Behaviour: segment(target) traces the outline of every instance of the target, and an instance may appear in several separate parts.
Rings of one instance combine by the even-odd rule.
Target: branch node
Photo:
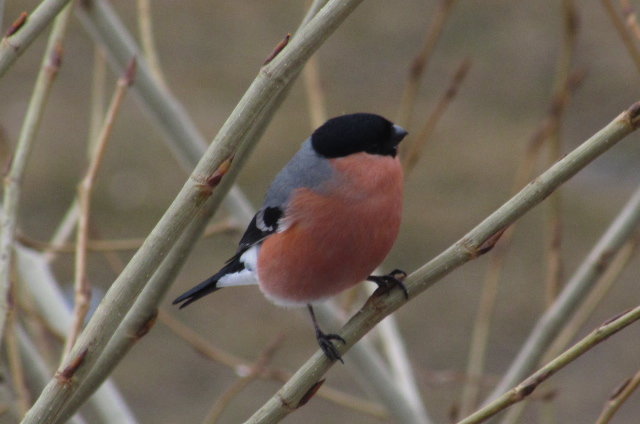
[[[609,266],[610,263],[616,252],[609,249],[605,249],[607,250],[602,251],[598,258],[598,259],[595,265],[595,271],[599,273],[603,273]]]
[[[136,75],[137,69],[137,61],[135,56],[133,56],[128,65],[125,72],[124,77],[124,82],[127,86],[131,86],[133,83]]]
[[[295,407],[293,407],[283,396],[278,393],[277,396],[283,408],[289,411],[293,411],[297,408]]]
[[[47,70],[51,76],[56,75],[61,66],[62,62],[62,58],[64,53],[64,49],[62,44],[59,40],[55,45],[49,57],[47,65]]]
[[[285,48],[289,41],[291,37],[291,33],[287,33],[287,35],[276,45],[274,49],[267,57],[264,61],[262,65],[264,66],[268,64]]]
[[[609,401],[613,401],[617,399],[624,391],[632,380],[632,378],[628,378],[617,387],[611,394],[609,398]]]
[[[135,341],[139,340],[147,334],[155,324],[157,320],[158,314],[158,310],[156,307],[150,314],[148,318],[144,322],[136,331],[134,335]]]
[[[609,318],[602,323],[598,329],[599,330],[603,327],[607,326],[607,325],[611,324],[625,315],[633,309],[634,308],[629,308]]]
[[[627,111],[626,114],[630,125],[634,130],[640,127],[640,101],[639,101],[630,106]]]
[[[518,398],[524,398],[528,396],[536,389],[538,385],[538,381],[534,381],[522,387],[518,392]]]
[[[508,227],[506,227],[499,230],[493,234],[480,245],[477,250],[477,256],[480,256],[492,250],[501,237]]]
[[[299,404],[295,407],[299,408],[303,406],[308,403],[311,399],[317,392],[323,384],[325,381],[325,379],[321,379],[312,386],[303,396],[298,403]]]
[[[80,354],[73,359],[71,363],[60,372],[56,376],[59,381],[63,384],[68,384],[75,373],[83,363],[86,356],[88,352],[88,348],[85,348]]]
[[[234,155],[233,155],[224,160],[213,174],[207,178],[206,183],[209,189],[215,188],[221,181],[224,176],[229,170],[231,166],[232,162],[234,158]]]
[[[12,23],[8,29],[5,34],[5,37],[10,37],[19,31],[21,27],[25,24],[28,18],[28,13],[23,11],[16,20]]]

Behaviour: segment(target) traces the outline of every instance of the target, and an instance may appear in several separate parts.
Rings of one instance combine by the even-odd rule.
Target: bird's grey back
[[[309,138],[302,145],[300,149],[277,175],[266,194],[264,205],[266,207],[285,207],[293,190],[303,187],[314,189],[318,189],[324,181],[330,178],[333,171],[328,161],[316,153],[313,149]]]

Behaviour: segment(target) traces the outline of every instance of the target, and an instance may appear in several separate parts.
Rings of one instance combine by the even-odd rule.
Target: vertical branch
[[[483,372],[492,315],[504,265],[516,227],[515,224],[506,229],[499,243],[490,257],[484,277],[482,292],[477,314],[474,323],[466,372],[468,377],[462,393],[461,406],[461,415],[464,416],[470,413],[476,406],[479,396],[479,388],[478,384]],[[571,95],[579,86],[583,78],[582,73],[574,73],[568,81],[567,92],[557,93],[552,99],[548,114],[534,132],[529,140],[524,154],[516,172],[512,188],[512,193],[516,192],[530,179],[533,174],[540,149],[553,133],[559,124],[557,120],[561,115],[560,111],[566,108]]]
[[[39,126],[50,90],[60,65],[62,56],[62,41],[71,9],[70,5],[58,18],[50,36],[26,115],[20,133],[15,153],[8,173],[4,179],[3,215],[0,219],[0,338],[2,341],[6,318],[9,308],[8,297],[10,289],[10,276],[13,260],[13,250],[21,192],[21,185],[27,163]]]
[[[137,0],[138,16],[138,23],[141,45],[146,59],[153,75],[161,85],[166,86],[166,82],[161,67],[153,33],[153,21],[151,15],[151,0]]]
[[[561,128],[568,97],[571,86],[571,70],[576,42],[578,27],[578,16],[573,0],[562,0],[562,5],[564,21],[563,45],[557,67],[556,76],[553,92],[554,102],[550,113],[553,117],[554,124],[549,138],[550,146],[548,160],[550,165],[562,157]],[[547,223],[547,250],[546,300],[549,305],[559,292],[562,278],[562,257],[561,253],[562,237],[562,201],[560,191],[556,191],[549,197],[549,217]]]
[[[105,115],[104,109],[105,105],[105,100],[106,62],[104,51],[97,45],[94,49],[93,77],[92,79],[89,131],[89,139],[87,153],[87,157],[90,162],[93,152],[93,148],[97,141]],[[70,205],[50,240],[51,249],[45,253],[45,257],[48,262],[52,262],[56,257],[57,251],[68,239],[77,225],[78,213],[78,200],[76,196]]]
[[[99,139],[100,132],[104,124],[105,115],[106,97],[107,64],[104,49],[98,45],[94,45],[93,71],[91,89],[89,132],[89,144],[90,148],[86,151],[88,160],[94,155],[93,148],[97,143]]]
[[[3,28],[4,11],[5,7],[5,0],[0,0],[0,32],[2,32]]]
[[[443,31],[444,26],[447,21],[457,0],[441,0],[441,1],[426,34],[422,49],[415,57],[409,69],[409,73],[405,87],[402,96],[397,122],[406,128],[410,128],[415,106],[415,102],[421,81],[424,73],[428,66],[430,59]]]
[[[435,129],[436,125],[444,114],[447,108],[456,95],[471,66],[471,61],[468,59],[464,59],[457,68],[447,88],[433,110],[428,117],[424,125],[410,143],[402,146],[400,154],[404,169],[408,174],[413,169],[420,157],[425,145]]]
[[[630,34],[627,30],[624,23],[618,14],[618,13],[611,0],[601,0],[603,5],[623,42],[630,56],[636,67],[638,72],[640,72],[640,51],[634,41]]]
[[[311,122],[312,128],[316,128],[323,124],[327,119],[326,103],[319,72],[319,64],[316,56],[312,56],[304,67],[302,74],[303,80],[305,87],[305,92],[307,95],[307,101]]]
[[[635,11],[629,0],[620,0],[620,4],[622,9],[623,16],[625,17],[626,24],[629,29],[636,38],[638,40],[640,40],[640,26],[638,25],[637,16]]]
[[[87,261],[87,248],[89,232],[89,226],[91,195],[99,167],[102,161],[108,140],[111,134],[116,117],[128,88],[133,82],[135,71],[135,58],[130,63],[125,74],[118,79],[117,86],[105,118],[103,126],[92,154],[87,172],[80,184],[78,190],[79,215],[76,244],[75,271],[75,280],[74,285],[75,295],[74,316],[72,325],[66,341],[64,352],[66,357],[82,329],[90,304],[90,287],[86,273]]]
[[[17,396],[17,405],[21,416],[25,415],[31,404],[31,397],[26,382],[23,364],[19,350],[16,329],[16,309],[12,308],[7,319],[6,331],[4,336],[7,349],[7,357],[12,379],[12,384]]]

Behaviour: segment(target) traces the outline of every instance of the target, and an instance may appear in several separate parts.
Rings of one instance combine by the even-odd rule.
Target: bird
[[[218,272],[176,298],[172,303],[183,308],[203,297],[224,287],[257,284],[267,299],[280,306],[306,306],[310,314],[318,344],[328,359],[343,362],[335,342],[346,343],[341,336],[321,331],[312,306],[365,280],[374,281],[384,292],[399,287],[409,298],[402,281],[406,274],[396,269],[387,275],[377,276],[370,275],[389,253],[398,235],[401,220],[403,197],[403,170],[398,155],[399,144],[409,132],[380,115],[369,113],[352,113],[331,118],[315,130],[302,144],[300,149],[276,176],[267,191],[263,205],[254,216],[240,240],[237,251]]]

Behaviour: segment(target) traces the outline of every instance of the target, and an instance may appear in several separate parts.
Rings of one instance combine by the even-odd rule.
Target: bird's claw
[[[327,358],[332,361],[338,360],[343,363],[344,363],[340,354],[335,345],[333,344],[332,340],[336,340],[344,344],[347,342],[340,335],[331,333],[330,334],[326,334],[318,329],[316,332],[316,337],[319,345],[322,350]]]
[[[388,293],[392,288],[396,287],[400,288],[403,292],[406,300],[410,299],[409,298],[408,292],[403,282],[407,275],[406,272],[399,269],[395,269],[386,275],[378,276],[370,276],[366,279],[373,282],[377,284],[382,293]]]

